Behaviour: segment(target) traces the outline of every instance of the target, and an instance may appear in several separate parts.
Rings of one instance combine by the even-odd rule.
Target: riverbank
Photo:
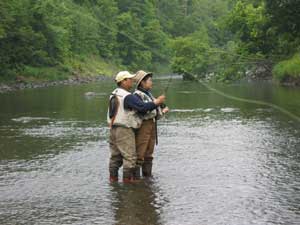
[[[105,75],[96,75],[94,76],[72,76],[67,79],[63,80],[51,81],[35,81],[19,80],[12,82],[10,82],[0,83],[0,93],[4,93],[8,92],[21,90],[26,89],[44,88],[47,87],[63,85],[77,85],[107,80],[113,79],[109,76]]]
[[[116,63],[107,61],[101,58],[96,56],[91,55],[89,56],[78,56],[70,58],[65,60],[60,64],[53,66],[44,67],[40,67],[24,66],[22,70],[17,73],[12,73],[9,75],[4,76],[0,76],[2,78],[0,81],[0,93],[2,93],[32,88],[41,88],[53,86],[64,85],[73,85],[101,81],[109,79],[119,70],[123,67],[116,64]]]
[[[2,93],[30,88],[40,88],[61,85],[73,85],[94,82],[112,79],[112,77],[119,71],[124,70],[128,70],[128,68],[122,65],[117,62],[105,60],[103,58],[92,55],[86,56],[74,56],[55,66],[41,67],[24,66],[18,73],[9,73],[5,76],[0,76],[0,93]],[[152,72],[156,74],[172,74],[171,69],[169,64],[163,63],[153,64]]]
[[[286,86],[300,86],[300,54],[295,54],[292,58],[282,61],[275,65],[272,72],[273,72],[273,77],[277,80],[282,84]]]

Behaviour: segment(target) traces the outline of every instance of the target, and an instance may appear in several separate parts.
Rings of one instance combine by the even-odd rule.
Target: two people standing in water
[[[111,182],[117,182],[118,180],[120,167],[123,166],[123,183],[129,183],[134,182],[141,179],[141,172],[144,177],[152,177],[152,167],[154,147],[157,140],[157,120],[170,110],[164,105],[165,99],[164,95],[154,98],[150,91],[153,85],[152,78],[153,74],[141,70],[135,74],[131,74],[127,71],[122,71],[118,73],[115,79],[117,87],[111,94],[109,98],[109,104],[107,118],[110,128],[109,146],[110,148],[109,173]],[[134,81],[136,84],[136,89],[133,94],[130,92],[134,85]]]

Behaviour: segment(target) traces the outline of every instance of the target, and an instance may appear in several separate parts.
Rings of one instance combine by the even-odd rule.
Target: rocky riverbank
[[[296,87],[300,87],[300,75],[299,78],[293,77],[287,77],[281,81],[282,85],[287,86]]]
[[[14,82],[4,83],[0,83],[0,93],[4,93],[14,91],[26,89],[42,88],[54,86],[65,85],[76,85],[94,82],[113,79],[111,77],[103,75],[99,75],[95,76],[78,76],[70,77],[69,79],[57,81],[35,81],[17,80]]]

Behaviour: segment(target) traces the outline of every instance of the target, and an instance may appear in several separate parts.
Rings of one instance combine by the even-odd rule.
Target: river
[[[300,123],[274,108],[232,100],[219,95],[197,83],[173,79],[167,94],[167,103],[171,110],[168,116],[159,122],[159,144],[155,149],[154,178],[134,185],[108,184],[108,164],[109,152],[107,140],[109,131],[105,122],[108,96],[114,87],[114,83],[108,81],[77,86],[60,86],[41,89],[29,89],[0,95],[0,224],[118,224],[122,225],[157,224],[177,225],[202,224],[214,225],[285,224],[300,224]],[[214,88],[238,97],[263,101],[277,105],[300,117],[300,89],[281,87],[271,83],[257,82],[258,83],[215,84]],[[159,94],[168,82],[168,79],[155,80],[154,93]]]

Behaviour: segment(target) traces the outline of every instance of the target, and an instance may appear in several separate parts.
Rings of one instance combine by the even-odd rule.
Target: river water
[[[172,82],[167,94],[167,104],[172,109],[168,116],[159,122],[159,144],[155,149],[154,178],[134,185],[109,184],[107,167],[109,155],[107,139],[109,131],[105,121],[108,95],[115,85],[111,82],[96,83],[78,86],[63,86],[40,89],[31,89],[0,95],[0,224],[118,224],[122,225],[157,224],[177,225],[198,224],[226,225],[237,224],[300,224],[300,123],[270,107],[231,100],[218,95],[199,84],[175,79]],[[285,88],[266,83],[242,83],[229,85],[219,84],[214,87],[234,96],[264,101],[275,104],[288,110],[294,114],[300,116],[300,90],[295,88]],[[168,79],[155,80],[154,94],[160,93],[167,83]]]

